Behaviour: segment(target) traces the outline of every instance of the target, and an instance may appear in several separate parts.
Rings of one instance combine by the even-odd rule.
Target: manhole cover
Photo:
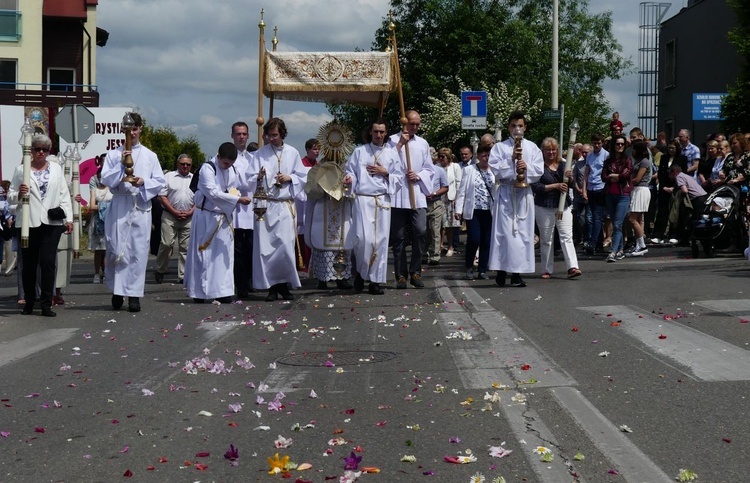
[[[284,365],[299,366],[326,367],[326,363],[330,362],[332,367],[358,365],[372,363],[384,362],[395,358],[399,355],[395,352],[381,351],[337,351],[332,353],[326,352],[309,352],[291,355],[280,358],[277,362]]]

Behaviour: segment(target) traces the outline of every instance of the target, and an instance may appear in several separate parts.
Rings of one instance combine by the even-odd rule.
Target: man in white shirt
[[[426,198],[432,191],[433,166],[429,146],[426,140],[416,135],[422,120],[417,111],[411,110],[406,112],[407,123],[404,131],[391,136],[388,145],[397,152],[402,163],[402,170],[405,175],[405,186],[392,199],[391,237],[393,242],[394,266],[398,289],[407,289],[407,276],[413,286],[419,288],[425,287],[421,277],[421,263],[425,247],[426,217],[427,203]],[[406,231],[407,223],[411,228],[411,260],[407,265],[406,248]],[[411,170],[407,161],[407,150],[408,150]]]
[[[251,205],[238,204],[233,212],[234,230],[234,282],[237,298],[246,299],[252,289],[252,271],[254,215]],[[234,166],[239,176],[243,177],[240,184],[241,196],[250,197],[252,193],[243,191],[247,185],[247,178],[253,156],[247,148],[247,143],[249,135],[248,126],[245,122],[239,121],[233,124],[231,130],[231,136],[238,153]]]
[[[162,283],[168,268],[168,266],[176,236],[179,244],[178,273],[178,283],[183,283],[185,264],[189,242],[191,223],[194,210],[194,195],[190,187],[190,183],[193,176],[191,172],[192,160],[188,154],[180,154],[177,159],[177,169],[166,174],[165,178],[166,182],[158,197],[164,209],[161,219],[161,237],[159,249],[157,256],[157,266],[155,274],[156,283]]]

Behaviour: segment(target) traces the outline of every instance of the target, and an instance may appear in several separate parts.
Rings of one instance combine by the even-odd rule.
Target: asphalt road
[[[699,482],[748,482],[750,366],[750,301],[746,295],[750,264],[738,256],[691,260],[688,249],[654,247],[646,257],[613,263],[582,256],[583,277],[567,281],[562,260],[550,281],[529,275],[527,288],[497,288],[492,281],[467,281],[458,255],[424,272],[425,289],[387,290],[385,296],[316,290],[314,281],[305,281],[293,302],[263,302],[264,293],[238,303],[195,305],[175,283],[154,284],[151,262],[142,312],[112,311],[106,286],[91,283],[91,260],[75,261],[72,285],[65,290],[66,304],[54,319],[19,315],[14,276],[0,280],[0,481],[108,482],[130,477],[138,481],[281,481],[284,475],[271,475],[267,459],[277,453],[311,469],[290,471],[290,481],[340,481],[349,456],[361,457],[358,468],[379,469],[377,474],[361,473],[359,481],[403,482],[422,481],[465,482],[504,477],[507,482],[673,482],[681,468],[695,471]],[[239,456],[232,462],[224,457],[231,444]],[[548,448],[547,462],[534,450]]]

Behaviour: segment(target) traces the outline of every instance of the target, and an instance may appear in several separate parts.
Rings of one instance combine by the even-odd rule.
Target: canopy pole
[[[263,147],[263,125],[265,121],[263,117],[263,80],[265,75],[264,68],[265,65],[264,60],[265,46],[264,35],[265,23],[263,19],[264,13],[264,8],[260,11],[261,18],[258,26],[260,31],[259,42],[258,95],[258,115],[256,119],[257,131],[257,140],[259,147]]]

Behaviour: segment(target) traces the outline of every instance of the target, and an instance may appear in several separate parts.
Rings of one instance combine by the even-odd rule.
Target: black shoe
[[[584,250],[587,255],[593,256],[597,253],[596,252],[595,248],[590,246],[586,246]]]
[[[528,286],[526,284],[519,274],[512,274],[511,277],[510,283],[512,287],[524,287]]]
[[[24,306],[22,310],[22,314],[25,315],[31,315],[33,311],[34,302],[27,302]]]
[[[430,260],[428,264],[428,265],[433,266],[437,266],[441,263],[440,262],[439,260]]]
[[[123,305],[124,301],[124,297],[120,295],[113,295],[112,298],[111,303],[114,310],[119,310]]]
[[[498,286],[503,287],[506,285],[506,280],[507,272],[505,271],[498,271],[496,275],[495,281]]]
[[[227,296],[225,297],[221,297],[214,300],[216,300],[221,303],[224,304],[228,304],[232,303],[232,298],[231,296]]]
[[[326,290],[328,289],[327,282],[325,281],[318,281],[317,288],[319,290]]]
[[[421,279],[421,274],[417,273],[415,273],[411,275],[410,280],[411,285],[415,287],[416,288],[424,288],[424,283]]]
[[[245,299],[249,298],[249,291],[245,290],[241,291],[238,291],[237,298],[240,299]]]
[[[204,304],[205,302],[205,300],[200,298],[193,298],[194,303],[200,304]]]
[[[399,289],[406,289],[407,287],[406,277],[402,276],[399,276],[397,282],[396,288]]]
[[[42,312],[41,312],[44,317],[56,317],[56,313],[53,311],[52,311],[50,307],[42,307]]]
[[[279,284],[278,289],[277,289],[279,294],[281,295],[284,300],[294,300],[294,296],[290,291],[286,283],[282,283],[284,284]]]
[[[278,293],[275,285],[270,288],[268,293],[265,299],[265,301],[269,302],[277,300],[278,296]]]
[[[383,288],[381,287],[380,287],[379,283],[372,282],[369,284],[369,288],[368,290],[370,294],[375,295],[382,295],[385,293]]]
[[[164,278],[164,274],[159,272],[155,272],[155,280],[157,284],[161,284],[162,283]]]
[[[355,278],[353,286],[354,286],[354,290],[359,293],[363,291],[365,282],[363,278],[358,274],[357,274]]]
[[[354,286],[350,283],[349,279],[344,279],[342,280],[336,280],[336,285],[338,289],[343,290],[351,290]]]
[[[140,302],[138,297],[128,297],[128,311],[131,312],[140,312],[141,310]]]
[[[183,278],[179,278],[177,282],[178,284],[182,285],[184,281],[184,279]]]

